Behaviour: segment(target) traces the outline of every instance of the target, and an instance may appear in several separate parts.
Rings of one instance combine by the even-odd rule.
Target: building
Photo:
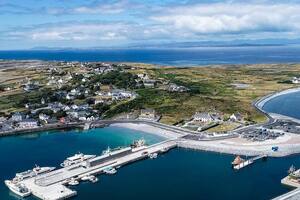
[[[209,113],[202,112],[202,113],[197,112],[193,117],[193,121],[201,122],[206,123],[212,122],[215,121],[215,118]]]
[[[147,80],[144,80],[143,83],[146,88],[154,88],[156,85],[156,80],[152,80],[151,79]]]
[[[38,127],[38,122],[36,120],[30,119],[26,119],[21,121],[18,123],[18,128],[24,129],[29,128],[34,128]]]
[[[154,109],[141,109],[140,116],[139,114],[139,119],[151,120],[155,120],[156,118],[156,113]]]
[[[11,117],[10,120],[16,122],[22,121],[24,119],[24,115],[18,112],[14,113]]]
[[[242,115],[239,113],[236,113],[232,114],[229,118],[229,120],[234,122],[238,121],[242,121],[243,119]]]
[[[299,84],[300,82],[300,78],[298,77],[293,77],[292,82],[294,84]]]
[[[175,84],[171,84],[169,85],[167,90],[171,92],[185,92],[189,90],[189,89],[183,86],[179,86]]]

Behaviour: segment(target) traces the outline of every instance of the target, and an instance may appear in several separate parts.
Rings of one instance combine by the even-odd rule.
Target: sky
[[[300,41],[300,0],[213,0],[93,0],[0,0],[0,49],[27,49],[39,47],[80,48],[137,47],[174,44],[179,43],[196,43],[219,42],[230,43],[236,41],[257,41],[261,43],[271,41],[285,44],[289,41]]]

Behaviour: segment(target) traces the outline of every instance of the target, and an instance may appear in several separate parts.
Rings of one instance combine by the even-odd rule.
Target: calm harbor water
[[[265,111],[279,114],[288,116],[293,117],[297,119],[300,119],[300,92],[293,92],[295,93],[291,93],[279,96],[272,99],[266,103],[263,107],[263,108]]]
[[[117,62],[138,62],[162,65],[189,66],[216,64],[245,64],[268,63],[291,63],[300,62],[300,46],[257,46],[255,47],[213,47],[166,49],[128,49],[94,50],[42,50],[10,51],[0,51],[0,59],[31,59],[50,60],[73,61],[101,61],[106,62],[110,61]]]
[[[73,188],[78,191],[78,195],[75,199],[85,200],[92,199],[105,199],[109,200],[130,199],[137,200],[142,198],[146,200],[159,199],[199,199],[210,200],[227,199],[262,200],[271,198],[289,191],[289,189],[280,184],[280,179],[286,175],[286,172],[290,165],[300,166],[300,160],[299,156],[292,156],[284,158],[276,159],[271,158],[266,161],[261,161],[243,170],[237,172],[231,169],[230,164],[234,156],[221,154],[204,152],[181,149],[175,149],[164,155],[160,155],[157,159],[140,161],[130,165],[120,168],[117,174],[113,176],[100,175],[100,182],[95,184],[89,183],[83,183]],[[1,168],[0,173],[0,200],[14,200],[17,198],[11,194],[5,186],[3,181],[8,178],[12,178],[16,172],[22,171],[32,168],[34,164],[38,164],[42,166],[57,166],[67,157],[79,151],[91,154],[98,154],[108,146],[113,147],[127,145],[131,143],[133,139],[138,139],[143,137],[149,143],[155,143],[163,139],[153,135],[138,132],[133,130],[112,127],[101,129],[95,129],[87,131],[59,131],[55,132],[20,136],[6,137],[0,138],[0,149],[1,155],[0,164]],[[34,199],[32,196],[27,199]]]

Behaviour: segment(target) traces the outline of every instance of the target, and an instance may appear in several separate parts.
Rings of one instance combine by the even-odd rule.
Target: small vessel
[[[7,180],[6,179],[5,184],[10,190],[11,191],[15,194],[21,197],[26,197],[30,195],[31,193],[31,192],[24,184],[20,183],[14,183],[13,181]]]
[[[56,168],[54,167],[39,167],[37,164],[32,170],[28,170],[23,172],[17,173],[16,174],[15,178],[13,179],[16,183],[16,181],[20,181],[28,178],[34,177],[41,174],[52,171]]]
[[[293,164],[289,169],[288,172],[288,174],[291,174],[295,172],[296,170]]]
[[[104,173],[112,175],[113,174],[117,173],[117,170],[116,169],[112,167],[109,167],[103,170]]]
[[[236,156],[232,163],[230,163],[234,166],[238,165],[245,161],[245,160],[240,157],[241,156]]]
[[[67,167],[72,165],[77,164],[81,162],[85,161],[89,159],[95,158],[97,156],[95,155],[86,155],[81,153],[77,153],[79,154],[75,154],[74,156],[69,157],[65,160],[64,161],[64,162],[60,164],[62,168],[63,167]]]
[[[141,140],[135,140],[131,145],[132,152],[135,152],[146,148],[146,143],[144,139],[139,139]]]
[[[131,145],[132,148],[136,148],[140,147],[145,146],[146,142],[144,139],[139,139],[141,140],[135,140]]]
[[[92,175],[90,176],[89,177],[89,182],[90,180],[93,184],[94,183],[98,182],[98,178]]]
[[[98,180],[98,178],[96,176],[92,175],[87,175],[85,176],[84,176],[80,179],[83,181],[89,181],[93,183],[97,182]]]
[[[156,153],[152,153],[148,155],[150,159],[154,159],[157,158],[158,154]]]
[[[168,148],[164,148],[159,151],[162,153],[164,153],[170,150]]]
[[[75,180],[77,179],[72,178],[71,179],[68,183],[68,185],[74,186],[79,184],[79,181]]]
[[[87,176],[84,176],[80,179],[83,181],[88,181],[90,177],[90,175],[85,175]]]

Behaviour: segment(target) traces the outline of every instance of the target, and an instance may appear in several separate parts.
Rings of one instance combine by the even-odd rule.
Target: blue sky
[[[43,46],[50,47],[69,47],[78,48],[101,47],[122,47],[150,45],[187,42],[194,42],[221,41],[228,42],[236,40],[250,41],[267,41],[274,40],[283,43],[288,40],[298,41],[300,33],[300,0],[252,0],[248,1],[234,0],[175,0],[81,0],[0,0],[0,49],[24,49]]]

